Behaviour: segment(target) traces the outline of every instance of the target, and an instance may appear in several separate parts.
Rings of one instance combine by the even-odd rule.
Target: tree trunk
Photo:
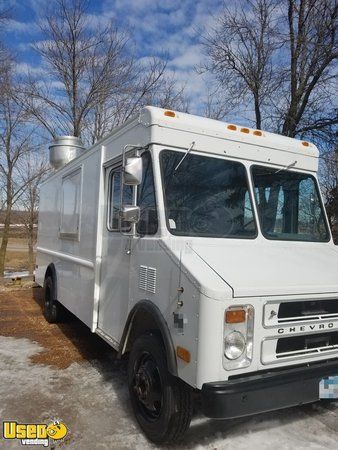
[[[28,227],[28,270],[30,275],[33,275],[35,267],[34,254],[34,224],[35,223],[31,222]]]
[[[4,223],[4,227],[3,232],[1,245],[0,250],[0,277],[4,276],[5,265],[5,261],[6,255],[9,236],[10,227],[11,213],[11,207],[7,206]]]
[[[284,122],[282,130],[282,134],[289,137],[294,138],[296,134],[296,123],[297,107],[294,101],[293,101],[287,113],[287,115]]]
[[[31,240],[29,238],[28,243],[28,267],[29,275],[33,275],[35,267],[34,261],[34,257],[33,244]]]
[[[256,127],[257,129],[261,130],[262,126],[262,121],[261,117],[260,104],[259,100],[258,95],[254,95],[254,105],[255,109]]]

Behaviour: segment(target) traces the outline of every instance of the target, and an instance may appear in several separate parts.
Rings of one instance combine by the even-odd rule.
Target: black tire
[[[182,381],[168,373],[165,350],[159,338],[151,334],[140,336],[135,342],[129,355],[128,378],[128,385],[131,402],[135,416],[142,430],[150,440],[158,444],[168,444],[176,442],[182,439],[190,424],[192,413],[192,397],[191,388]]]
[[[62,305],[56,300],[55,295],[55,288],[53,278],[50,276],[46,276],[44,284],[44,316],[48,323],[57,323],[63,321],[63,312]]]

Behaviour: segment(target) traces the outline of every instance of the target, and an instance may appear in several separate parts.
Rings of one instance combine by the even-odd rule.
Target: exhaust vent
[[[62,136],[55,138],[49,147],[49,160],[52,167],[57,170],[60,169],[71,161],[79,156],[83,153],[85,149],[83,144],[80,138],[72,136]]]
[[[156,292],[156,279],[157,275],[156,272],[156,268],[149,267],[147,266],[141,265],[139,271],[139,289],[155,294]]]

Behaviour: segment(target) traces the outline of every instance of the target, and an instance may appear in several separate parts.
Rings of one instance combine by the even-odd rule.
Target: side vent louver
[[[140,266],[139,275],[139,289],[155,294],[156,292],[156,268],[149,267],[147,266],[142,265]]]

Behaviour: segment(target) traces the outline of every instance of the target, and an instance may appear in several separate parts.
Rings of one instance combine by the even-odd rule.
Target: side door
[[[140,219],[136,226],[136,237],[132,243],[131,252],[130,305],[129,310],[139,301],[146,299],[152,301],[158,306],[160,306],[158,302],[159,291],[158,286],[160,284],[158,278],[159,274],[158,270],[163,260],[162,256],[162,252],[159,246],[159,233],[158,204],[156,196],[152,156],[150,151],[146,150],[142,155],[142,182],[137,188],[137,204],[140,208]],[[162,275],[167,276],[167,274],[164,270]],[[165,295],[162,291],[162,299]]]
[[[103,226],[102,235],[102,249],[101,280],[100,297],[98,317],[98,328],[119,343],[128,312],[129,292],[130,262],[130,257],[129,250],[131,237],[128,235],[130,228],[127,224],[120,221],[121,197],[121,185],[122,169],[121,165],[112,165],[106,169],[105,177],[106,215]],[[124,186],[123,199],[123,204],[132,204],[132,186]]]

